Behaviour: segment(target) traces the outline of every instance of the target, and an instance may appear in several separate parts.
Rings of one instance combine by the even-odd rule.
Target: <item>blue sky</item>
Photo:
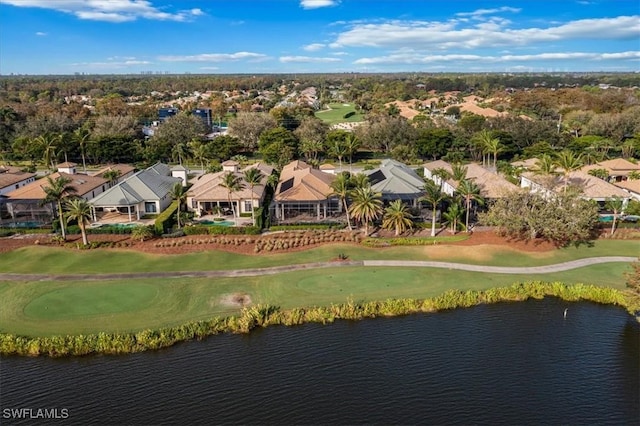
[[[525,1],[417,0],[0,0],[0,74],[72,74],[76,72],[107,74],[139,73],[144,71],[183,73],[416,72],[640,71],[640,0],[529,0]]]

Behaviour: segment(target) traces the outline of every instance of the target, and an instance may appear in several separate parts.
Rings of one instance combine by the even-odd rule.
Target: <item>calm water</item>
[[[70,417],[59,424],[406,424],[501,424],[638,425],[640,420],[640,325],[621,309],[587,303],[569,304],[553,299],[521,303],[492,305],[435,314],[335,323],[329,326],[311,325],[263,329],[247,336],[235,335],[214,336],[202,342],[188,342],[163,351],[119,357],[92,357],[69,359],[2,358],[0,378],[0,424],[18,424],[1,417],[5,408],[67,408]],[[564,307],[569,307],[567,318],[563,319]]]

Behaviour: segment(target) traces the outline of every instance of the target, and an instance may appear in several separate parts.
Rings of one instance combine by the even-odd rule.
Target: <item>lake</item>
[[[66,410],[68,419],[46,420],[46,424],[278,424],[461,424],[514,425],[564,424],[637,425],[640,418],[640,324],[622,309],[590,303],[567,303],[552,297],[539,301],[494,304],[437,313],[356,321],[339,321],[330,325],[309,324],[295,327],[273,327],[242,335],[218,335],[199,342],[187,342],[164,350],[124,356],[96,356],[61,359],[4,357],[0,365],[0,424],[45,424],[32,420],[25,422],[7,418],[8,410],[27,408],[34,417],[39,409]]]

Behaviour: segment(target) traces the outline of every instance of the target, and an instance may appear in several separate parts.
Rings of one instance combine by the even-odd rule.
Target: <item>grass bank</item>
[[[4,253],[0,257],[0,272],[62,274],[195,271],[256,268],[327,261],[334,259],[341,253],[348,255],[350,260],[423,260],[444,261],[495,266],[538,266],[564,262],[589,257],[622,255],[631,256],[640,254],[639,241],[625,240],[598,240],[591,246],[570,247],[546,252],[524,252],[501,246],[464,246],[452,245],[387,247],[383,248],[368,248],[353,244],[332,244],[298,252],[254,255],[243,255],[221,251],[212,250],[182,255],[157,255],[117,249],[80,251],[72,249],[32,246]]]
[[[364,118],[361,114],[357,112],[353,103],[332,103],[327,106],[331,109],[326,109],[315,112],[316,117],[330,124],[335,124],[345,122],[360,122],[364,120]]]
[[[533,279],[545,281],[561,281],[568,284],[589,283],[621,290],[625,289],[623,273],[631,270],[629,265],[622,263],[605,263],[563,272],[531,276],[483,273],[433,268],[347,267],[299,271],[280,274],[237,278],[201,278],[139,279],[124,281],[66,281],[0,282],[0,296],[3,308],[0,312],[0,332],[31,336],[49,336],[59,334],[88,334],[102,332],[118,333],[177,326],[192,321],[239,314],[242,306],[230,302],[230,296],[240,296],[255,305],[278,306],[283,309],[312,306],[327,306],[344,303],[349,299],[359,302],[406,298],[430,298],[451,290],[469,290],[480,291]]]
[[[554,295],[568,301],[586,300],[600,303],[622,306],[632,312],[640,307],[639,300],[617,289],[578,284],[572,286],[561,283],[530,282],[481,291],[473,290],[449,290],[435,297],[423,299],[390,299],[385,301],[357,302],[350,300],[343,304],[326,306],[288,309],[270,305],[259,305],[243,309],[238,316],[217,317],[202,321],[191,321],[181,325],[153,330],[148,329],[133,333],[101,333],[85,335],[25,338],[10,334],[0,334],[0,353],[7,355],[47,355],[51,356],[82,355],[97,353],[113,354],[132,353],[167,347],[181,341],[197,339],[224,332],[247,333],[256,328],[274,325],[296,325],[309,322],[330,323],[339,319],[356,320],[381,316],[403,315],[421,312],[428,312],[472,306],[483,303],[494,303],[508,301],[517,301]]]

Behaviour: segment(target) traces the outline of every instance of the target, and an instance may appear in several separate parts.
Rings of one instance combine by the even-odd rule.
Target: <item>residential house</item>
[[[0,166],[0,196],[5,195],[8,193],[35,181],[36,173],[24,172],[19,167],[9,166]]]
[[[114,171],[118,173],[116,180],[110,183],[110,187],[118,183],[123,181],[135,173],[135,168],[128,164],[111,164],[113,165],[108,165],[102,168],[96,172],[91,175],[100,177],[105,178],[105,174],[108,176],[110,172]]]
[[[622,189],[627,192],[631,198],[635,200],[640,201],[640,180],[636,179],[634,180],[626,180],[618,182],[612,183],[616,186]]]
[[[640,164],[635,164],[623,158],[614,159],[603,161],[582,167],[580,170],[585,173],[593,170],[602,169],[606,170],[608,174],[608,182],[616,182],[627,181],[629,174],[633,172],[640,173]]]
[[[99,221],[107,212],[116,212],[123,216],[128,222],[139,220],[145,215],[158,214],[165,210],[173,201],[170,192],[176,183],[183,183],[180,178],[171,176],[171,170],[166,164],[158,163],[146,169],[137,172],[90,200],[94,210],[94,221]]]
[[[516,190],[518,187],[507,180],[502,176],[475,163],[471,163],[464,166],[466,170],[466,178],[472,181],[479,187],[481,196],[485,199],[489,200],[502,198],[510,192]],[[441,187],[441,191],[452,197],[457,189],[458,183],[451,178],[443,180],[437,173],[437,169],[442,169],[452,174],[452,165],[442,160],[436,160],[428,163],[424,165],[424,173],[425,179],[429,179]]]
[[[302,215],[307,215],[321,220],[341,211],[341,204],[336,196],[332,195],[331,183],[335,180],[336,176],[313,168],[303,161],[296,160],[283,167],[271,207],[276,219],[283,220]]]
[[[616,197],[622,198],[626,203],[630,198],[630,194],[621,188],[589,174],[579,170],[570,173],[568,177],[567,187],[579,188],[583,198],[597,201],[602,207],[606,201]],[[564,191],[565,179],[563,175],[543,175],[530,172],[525,172],[521,174],[521,188],[527,188],[532,192],[541,192],[547,194]]]
[[[273,168],[263,163],[256,163],[239,170],[239,164],[231,160],[223,162],[223,171],[215,173],[208,173],[199,177],[187,193],[187,206],[196,212],[197,216],[211,214],[216,210],[231,213],[232,207],[236,214],[246,213],[251,214],[254,209],[261,207],[266,195],[266,186],[268,178],[273,173]],[[222,184],[227,173],[231,173],[239,178],[242,184],[242,189],[230,193]],[[253,168],[260,170],[263,176],[260,184],[251,188],[244,178],[244,172]]]
[[[51,221],[57,214],[57,208],[51,203],[43,203],[46,196],[44,188],[48,187],[48,182],[47,178],[42,178],[25,185],[11,192],[6,195],[6,205],[7,211],[13,220],[24,218],[35,222],[46,223]],[[101,177],[75,173],[67,173],[62,171],[58,171],[47,176],[53,180],[60,178],[67,178],[71,181],[70,184],[75,190],[74,195],[82,198],[88,201],[102,193],[108,189],[109,185],[108,181]],[[63,170],[75,172],[75,167],[62,167]]]
[[[363,172],[368,176],[373,190],[381,194],[383,202],[387,203],[399,199],[410,206],[417,207],[418,203],[418,199],[424,195],[424,180],[412,169],[406,165],[397,161],[390,159],[384,159],[379,168]]]

